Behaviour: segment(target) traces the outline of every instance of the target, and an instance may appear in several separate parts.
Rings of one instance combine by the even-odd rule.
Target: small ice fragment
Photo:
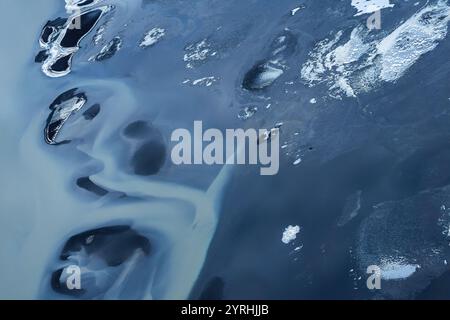
[[[258,108],[253,106],[248,106],[244,108],[239,112],[238,117],[241,120],[246,120],[250,118],[257,112]]]
[[[146,48],[155,44],[162,38],[165,36],[165,29],[159,28],[153,28],[146,33],[143,39],[139,45],[141,47]]]
[[[298,7],[291,10],[292,17],[293,16],[301,9]]]
[[[297,235],[300,231],[300,227],[297,225],[295,226],[289,225],[285,230],[283,233],[282,240],[283,243],[288,244],[292,241],[296,239]]]
[[[95,235],[90,235],[90,236],[86,238],[86,243],[87,245],[91,244],[94,240]]]
[[[208,87],[214,84],[217,80],[214,76],[210,76],[212,77],[206,77],[195,80],[192,81],[192,85],[195,86],[204,86]]]
[[[355,7],[358,11],[355,15],[356,16],[372,13],[378,11],[382,9],[394,7],[394,4],[391,4],[389,0],[368,0],[364,1],[356,0],[352,0],[351,5]]]
[[[411,264],[405,263],[402,258],[398,260],[390,260],[382,262],[381,271],[381,275],[382,279],[386,280],[390,280],[405,279],[409,277],[416,272],[416,270],[420,268],[420,266],[416,264]]]
[[[299,6],[291,10],[291,15],[293,16],[299,11],[305,8],[305,7],[306,6],[302,5],[300,6]]]

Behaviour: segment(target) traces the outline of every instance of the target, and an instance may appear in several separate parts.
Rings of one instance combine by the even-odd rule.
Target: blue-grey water
[[[0,8],[5,14],[0,21],[2,40],[0,87],[2,101],[0,119],[0,299],[426,299],[449,298],[450,285],[450,113],[450,39],[448,35],[449,0],[371,0],[366,5],[354,0],[1,0]],[[280,128],[280,170],[276,176],[261,176],[259,166],[175,165],[171,160],[171,133],[178,128],[192,129],[195,120],[202,120],[204,128]],[[66,288],[66,272],[71,265],[81,269],[81,289]],[[381,289],[369,290],[367,267],[375,265],[381,270]],[[380,26],[371,30],[366,21],[379,12]],[[287,230],[296,230],[295,237],[286,238]]]

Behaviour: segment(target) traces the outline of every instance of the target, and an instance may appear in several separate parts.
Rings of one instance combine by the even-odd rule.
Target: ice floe
[[[190,44],[185,48],[185,53],[183,59],[187,64],[186,65],[187,68],[193,68],[200,63],[204,62],[206,60],[210,57],[217,56],[218,52],[212,48],[212,46],[206,38],[196,43]]]
[[[191,85],[194,86],[202,86],[209,87],[215,84],[218,80],[219,79],[213,76],[208,76],[210,77],[205,77],[193,80],[192,79]],[[188,81],[184,83],[188,83],[190,81]]]
[[[161,28],[154,28],[150,30],[144,35],[144,37],[140,43],[139,46],[145,48],[152,46],[158,42],[165,36],[165,29]]]
[[[373,40],[369,35],[369,31],[362,26],[356,27],[351,33],[348,40],[344,41],[344,31],[337,31],[332,38],[318,42],[301,69],[301,78],[311,87],[321,84],[326,84],[330,90],[330,96],[337,98],[342,98],[342,96],[353,97],[376,88],[381,82],[394,82],[404,75],[407,70],[418,61],[421,56],[435,49],[438,45],[447,35],[448,23],[450,19],[450,6],[444,1],[439,1],[423,8],[401,24],[389,34],[383,38]]]
[[[297,225],[294,226],[290,225],[287,227],[286,227],[284,231],[282,236],[282,240],[281,240],[284,244],[288,244],[297,238],[297,235],[300,231],[300,227]]]
[[[238,114],[238,118],[241,120],[247,120],[253,116],[255,115],[255,114],[258,110],[258,108],[254,106],[246,106],[242,108]]]
[[[294,34],[288,30],[284,30],[270,43],[269,52],[267,53],[267,57],[262,60],[257,62],[249,71],[247,71],[244,77],[242,87],[247,90],[251,91],[262,90],[272,85],[276,80],[282,76],[287,68],[286,64],[286,60],[295,52],[297,44],[297,40]]]
[[[358,11],[355,15],[357,16],[365,14],[372,13],[378,11],[382,9],[393,7],[395,5],[390,3],[390,0],[352,0],[351,5],[355,7]]]
[[[306,6],[303,5],[299,6],[291,10],[291,14],[292,16],[296,15],[299,11],[304,9],[305,7]]]
[[[97,55],[88,59],[91,61],[95,60],[96,61],[101,61],[106,60],[111,58],[121,49],[122,45],[122,40],[119,36],[115,36],[109,43],[105,45]]]

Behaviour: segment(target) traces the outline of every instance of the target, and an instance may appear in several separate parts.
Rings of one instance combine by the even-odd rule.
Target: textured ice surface
[[[351,3],[358,11],[356,15],[360,15],[370,13],[386,8],[392,7],[395,5],[390,3],[392,1],[388,0],[352,0]]]
[[[122,41],[120,37],[114,37],[109,43],[104,46],[98,54],[94,57],[90,58],[90,61],[94,60],[99,61],[106,60],[111,58],[121,49],[122,45]]]
[[[41,48],[45,49],[46,58],[42,63],[42,70],[48,77],[61,77],[66,75],[71,71],[71,67],[73,56],[78,50],[80,41],[91,31],[103,14],[111,8],[106,6],[85,10],[91,6],[84,7],[81,3],[76,4],[72,3],[68,3],[67,13],[74,13],[63,19],[59,18],[53,21],[49,21],[42,31],[40,42]],[[79,9],[76,10],[72,8],[74,6]]]
[[[441,207],[442,203],[447,203],[449,195],[449,187],[439,189],[430,190],[402,200],[382,203],[374,207],[373,211],[363,223],[360,232],[360,242],[358,248],[358,257],[361,267],[365,265],[378,265],[381,269],[381,277],[388,282],[383,282],[384,290],[378,294],[388,298],[408,298],[427,287],[430,283],[430,279],[445,273],[449,269],[443,262],[449,253],[448,236],[440,231],[440,227],[448,223],[450,217],[446,211],[442,211]],[[398,283],[392,280],[404,280]]]
[[[397,27],[388,35],[379,39],[373,40],[369,31],[363,26],[359,26],[352,30],[348,40],[343,40],[344,36],[343,31],[339,31],[333,35],[332,39],[326,39],[319,42],[310,54],[310,58],[302,67],[301,76],[311,87],[321,83],[326,83],[330,88],[330,95],[339,98],[343,95],[354,98],[359,93],[367,92],[379,86],[381,81],[390,82],[395,82],[415,63],[419,60],[421,56],[436,48],[440,41],[446,37],[450,15],[450,6],[444,1],[437,1],[436,3],[427,5]]]
[[[338,222],[338,226],[343,226],[349,222],[357,216],[361,207],[361,200],[362,192],[363,191],[359,190],[358,191],[354,193],[347,198],[345,202],[345,205],[343,209],[342,214]]]

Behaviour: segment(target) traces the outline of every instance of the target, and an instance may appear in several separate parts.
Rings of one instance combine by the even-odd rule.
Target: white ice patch
[[[381,278],[385,280],[396,280],[405,279],[409,277],[416,272],[416,270],[421,267],[416,264],[409,264],[404,261],[406,259],[400,258],[395,260],[387,259],[389,260],[383,260],[381,266],[380,265],[381,271]]]
[[[280,68],[275,67],[270,65],[266,65],[264,69],[264,73],[263,71],[259,76],[258,82],[261,83],[261,87],[266,87],[270,85],[274,82],[281,76],[283,75],[284,71]]]
[[[354,15],[357,16],[375,12],[385,8],[389,8],[394,6],[394,4],[390,4],[390,0],[352,0],[351,5],[357,9],[359,11]]]
[[[185,49],[185,53],[183,59],[187,63],[186,68],[194,68],[194,64],[201,62],[208,59],[210,57],[215,57],[219,52],[212,50],[211,45],[205,38],[199,42],[194,44],[188,45]]]
[[[303,5],[298,7],[297,7],[291,10],[291,15],[293,16],[301,10],[305,8],[304,7]]]
[[[219,79],[213,76],[209,76],[211,77],[205,77],[190,81],[192,80],[188,79],[187,79],[183,81],[183,84],[187,84],[191,83],[192,86],[204,86],[209,87],[216,83],[218,80]]]
[[[357,27],[352,31],[348,40],[342,44],[344,32],[340,31],[335,34],[334,38],[323,40],[317,43],[313,51],[309,53],[309,58],[301,68],[301,77],[311,87],[324,83],[330,88],[330,96],[341,99],[343,94],[348,97],[355,97],[358,93],[370,91],[382,82],[394,82],[404,75],[407,70],[418,61],[421,56],[433,50],[447,36],[448,23],[450,19],[450,6],[444,1],[438,1],[437,3],[427,6],[416,13],[384,38],[368,41],[369,30],[362,26]]]
[[[83,0],[65,0],[65,8],[67,13],[70,14],[75,13],[75,12],[96,6],[98,3],[104,1],[102,0],[95,0],[91,1]]]
[[[282,241],[283,243],[288,244],[292,241],[296,239],[297,235],[300,231],[300,227],[298,225],[294,226],[290,225],[287,228],[286,226],[284,233],[283,231]]]
[[[323,82],[328,83],[333,97],[341,98],[340,94],[344,92],[347,97],[354,97],[355,93],[349,82],[348,78],[354,70],[351,64],[357,62],[370,48],[370,44],[365,44],[362,37],[364,32],[362,27],[358,27],[351,32],[350,39],[343,45],[336,47],[343,35],[342,31],[338,32],[333,40],[325,39],[317,44],[313,52],[310,53],[310,58],[303,66],[301,70],[301,78],[307,82],[309,86],[313,86]]]
[[[403,75],[405,71],[409,68],[424,54],[436,48],[439,42],[445,38],[447,34],[448,24],[450,17],[450,7],[443,1],[435,5],[427,7],[417,13],[377,44],[377,53],[382,57],[381,62],[382,67],[380,77],[383,81],[394,81]]]
[[[139,45],[141,47],[145,48],[151,46],[152,46],[158,42],[159,40],[165,36],[165,29],[161,28],[153,28],[146,33],[143,39]]]

